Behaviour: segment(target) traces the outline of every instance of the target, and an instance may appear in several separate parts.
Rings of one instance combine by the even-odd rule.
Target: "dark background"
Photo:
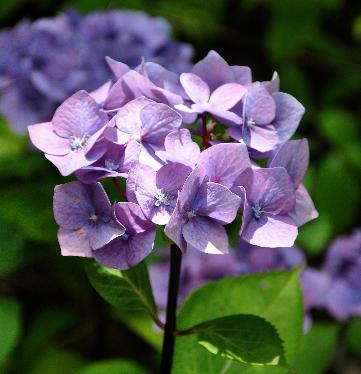
[[[15,0],[0,2],[0,28],[11,27],[23,18],[51,17],[71,7],[83,12],[105,9],[124,8],[143,10],[153,15],[166,17],[172,25],[175,39],[188,42],[196,48],[195,61],[204,57],[210,48],[216,50],[231,64],[247,65],[252,68],[255,80],[268,80],[276,69],[281,79],[281,90],[294,95],[306,108],[306,113],[295,137],[308,137],[311,150],[311,163],[306,179],[306,184],[320,214],[319,218],[300,229],[298,244],[306,253],[310,264],[316,266],[322,261],[323,253],[332,239],[339,234],[350,234],[354,228],[360,227],[361,123],[360,87],[361,81],[361,2],[333,0],[276,0],[264,1],[208,0],[99,1],[95,0],[61,1],[40,0],[36,1]],[[56,240],[56,229],[51,210],[53,186],[65,182],[40,154],[29,150],[27,139],[11,134],[4,121],[0,121],[0,295],[13,301],[14,313],[19,312],[18,328],[12,353],[3,364],[4,371],[11,373],[57,374],[63,372],[74,373],[91,361],[114,357],[132,358],[152,370],[157,366],[159,338],[151,332],[144,340],[136,334],[127,319],[116,315],[98,296],[88,283],[80,259],[61,257]],[[359,347],[347,339],[347,326],[343,326],[329,373],[360,373],[361,334]]]

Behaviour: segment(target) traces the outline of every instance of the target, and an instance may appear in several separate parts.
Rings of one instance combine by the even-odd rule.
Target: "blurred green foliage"
[[[306,251],[310,263],[317,266],[321,261],[326,247],[337,234],[348,234],[360,224],[361,193],[361,121],[360,91],[361,85],[361,3],[357,0],[243,0],[178,0],[113,0],[35,1],[0,1],[0,26],[11,26],[24,17],[34,18],[54,15],[60,11],[74,6],[85,13],[99,9],[127,8],[143,10],[155,16],[163,16],[171,22],[176,37],[194,45],[198,58],[203,57],[209,49],[215,49],[231,63],[252,66],[255,79],[267,80],[276,69],[281,77],[281,89],[294,95],[306,108],[306,113],[296,136],[309,138],[311,150],[311,163],[305,182],[320,213],[320,218],[301,228],[298,243]],[[104,360],[119,356],[140,360],[143,366],[155,372],[157,354],[153,347],[159,347],[159,336],[154,336],[152,324],[133,314],[120,316],[107,308],[91,288],[77,259],[61,258],[56,240],[56,227],[52,214],[52,193],[54,185],[65,182],[41,154],[33,151],[26,138],[15,136],[7,127],[4,121],[0,121],[0,306],[0,372],[25,374],[102,373],[122,372],[141,373],[142,369],[128,363]],[[332,373],[342,373],[348,362],[359,363],[361,359],[361,334],[360,319],[350,322],[343,333],[335,324],[315,324],[300,347],[299,361],[300,373],[321,373],[331,366],[337,333],[343,335],[338,344],[345,346],[340,351],[342,366],[332,364]],[[107,188],[113,200],[117,197],[111,184]],[[141,358],[132,356],[134,347],[142,352]],[[167,244],[162,237],[158,236],[160,245]],[[88,363],[102,359],[100,364]]]

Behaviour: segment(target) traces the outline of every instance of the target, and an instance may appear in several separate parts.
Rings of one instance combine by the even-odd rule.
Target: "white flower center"
[[[248,127],[255,125],[256,124],[255,120],[251,117],[251,118],[247,120],[247,126],[250,126]]]
[[[261,216],[264,211],[263,210],[259,202],[256,202],[252,207],[253,214],[256,219],[256,220],[260,219]]]
[[[141,136],[140,132],[135,132],[133,135],[133,139],[138,142],[141,142]]]
[[[115,161],[111,159],[107,159],[104,161],[104,165],[105,169],[109,170],[110,171],[114,171],[118,169],[119,168],[119,164],[115,163]]]
[[[72,137],[71,135],[69,139],[70,141],[70,146],[72,150],[76,150],[85,146],[87,141],[89,137],[88,135],[85,135],[81,138],[78,137],[74,135]]]
[[[156,201],[155,199],[154,205],[158,207],[162,205],[169,206],[170,204],[168,200],[168,196],[163,192],[163,189],[159,189],[156,195],[155,196]]]

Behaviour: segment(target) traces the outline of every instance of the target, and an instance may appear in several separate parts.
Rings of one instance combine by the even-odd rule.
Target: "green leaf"
[[[361,318],[357,318],[353,320],[352,320],[347,327],[346,332],[346,340],[348,348],[355,354],[359,356],[361,356]]]
[[[265,365],[278,365],[283,354],[283,350],[282,343],[274,327],[264,319],[253,315],[233,315],[219,318],[202,323],[194,327],[194,330],[197,334],[198,343],[212,353],[220,355],[226,358],[240,361],[248,364]]]
[[[340,326],[335,323],[314,323],[311,329],[303,338],[299,348],[299,352],[295,361],[294,366],[297,374],[320,374],[325,373],[330,364],[333,357],[333,354],[336,348],[337,339]]]
[[[9,299],[0,299],[0,361],[0,365],[6,361],[10,354],[17,345],[21,330],[21,317],[20,306],[15,300]]]
[[[126,271],[112,269],[104,267],[92,260],[85,260],[85,268],[90,281],[95,290],[108,302],[119,310],[126,311],[146,311],[152,315],[156,315],[156,308],[150,283],[146,263],[142,262],[136,266]]]
[[[146,374],[146,371],[138,365],[136,363],[124,360],[115,360],[117,359],[111,360],[107,360],[96,362],[87,366],[78,372],[77,374],[132,374]]]
[[[290,363],[295,357],[302,334],[303,320],[303,313],[302,296],[299,283],[299,270],[295,269],[288,272],[272,272],[253,274],[242,277],[231,277],[209,283],[195,291],[188,297],[179,312],[177,328],[183,330],[212,319],[238,314],[249,314],[256,315],[265,319],[275,327],[284,344],[286,362]],[[218,374],[222,370],[226,361],[221,357],[210,355],[198,345],[196,336],[190,335],[177,337],[173,370],[174,374],[203,373],[212,371]],[[241,365],[235,361],[227,371],[227,373],[239,373]]]

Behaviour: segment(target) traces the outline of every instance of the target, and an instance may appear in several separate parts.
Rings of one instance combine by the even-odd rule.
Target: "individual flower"
[[[157,169],[162,163],[155,153],[158,150],[164,150],[164,140],[167,134],[179,128],[182,124],[182,120],[179,114],[168,106],[164,104],[158,103],[144,97],[140,97],[128,103],[117,112],[111,121],[115,124],[115,128],[110,128],[105,135],[108,139],[119,144],[126,144],[127,147],[131,145],[134,149],[139,148],[139,162],[146,164]]]
[[[139,148],[133,143],[128,146],[113,143],[104,138],[94,146],[94,149],[100,148],[99,152],[103,153],[102,157],[101,157],[91,165],[83,167],[75,172],[76,177],[83,183],[94,183],[100,179],[114,177],[127,177],[129,172],[134,165],[138,163],[139,155]]]
[[[146,165],[139,164],[129,178],[127,183],[133,186],[127,189],[133,188],[131,196],[135,196],[136,200],[146,217],[156,224],[161,225],[167,224],[175,208],[179,191],[181,190],[186,179],[192,170],[191,168],[179,163],[170,163],[163,166],[157,171]]]
[[[309,221],[318,217],[318,213],[312,201],[312,200],[303,184],[301,183],[308,168],[309,156],[309,149],[307,139],[303,139],[299,140],[292,140],[285,143],[276,151],[274,157],[269,160],[268,167],[284,167],[287,171],[293,183],[295,191],[296,203],[294,209],[290,214],[297,226],[301,226]]]
[[[286,170],[281,167],[266,169],[253,169],[251,175],[243,173],[245,181],[242,180],[242,176],[236,181],[240,187],[239,194],[243,200],[243,218],[240,235],[243,240],[251,244],[263,247],[289,247],[293,245],[298,233],[297,226],[290,213],[294,209],[295,201],[294,186]]]
[[[156,226],[144,216],[143,212],[137,204],[129,202],[116,203],[114,208],[116,220],[126,229],[123,234],[100,249],[92,252],[93,256],[98,263],[112,268],[126,270],[142,261],[145,257],[149,255],[153,248],[155,237],[155,230]]]
[[[208,178],[205,170],[202,166],[198,166],[192,172],[186,180],[180,192],[176,207],[165,229],[165,234],[178,245],[182,251],[195,249],[207,253],[219,254],[228,252],[228,238],[224,226],[235,219],[240,202],[239,197],[233,193],[227,188],[218,183],[208,182]]]
[[[82,15],[72,10],[53,18],[46,18],[33,21],[22,21],[13,28],[0,32],[0,111],[7,119],[16,132],[24,133],[28,124],[49,121],[57,107],[68,97],[79,90],[84,89],[90,92],[113,78],[105,60],[105,56],[121,61],[134,69],[139,64],[142,58],[160,64],[174,72],[178,73],[189,70],[193,51],[192,47],[186,44],[172,41],[170,37],[171,30],[167,21],[161,18],[152,18],[141,12],[115,10]]]
[[[209,86],[198,76],[192,73],[183,73],[180,77],[180,81],[185,91],[192,102],[190,106],[179,104],[175,105],[175,108],[183,112],[201,114],[208,113],[221,122],[233,125],[241,124],[242,120],[243,119],[230,110],[242,99],[246,91],[246,90],[243,86],[237,83],[229,83],[222,85],[211,91]]]
[[[91,152],[93,146],[102,134],[108,122],[108,118],[106,114],[99,109],[95,101],[84,91],[79,91],[73,95],[68,99],[57,109],[51,122],[38,124],[29,126],[29,133],[32,143],[39,149],[45,153],[46,158],[55,165],[63,176],[69,175],[80,168],[91,164],[102,156],[103,148],[98,148]]]
[[[92,257],[92,252],[97,250],[125,233],[124,227],[115,220],[113,214],[113,209],[103,188],[100,183],[88,184],[83,184],[80,182],[74,181],[68,183],[56,186],[54,193],[54,216],[57,223],[60,227],[58,234],[58,238],[61,249],[62,255],[69,256]]]

